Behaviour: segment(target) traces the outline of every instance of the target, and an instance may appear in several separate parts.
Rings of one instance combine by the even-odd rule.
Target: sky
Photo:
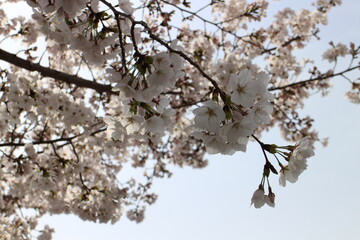
[[[350,86],[341,78],[332,79],[333,87],[328,96],[322,97],[318,94],[311,97],[306,101],[302,114],[312,116],[315,120],[314,126],[319,132],[321,137],[329,137],[329,145],[325,148],[318,144],[316,146],[316,155],[308,160],[308,169],[299,177],[299,181],[294,184],[289,184],[284,188],[277,184],[278,179],[272,175],[271,180],[276,197],[276,208],[266,207],[259,209],[250,206],[250,200],[260,181],[264,162],[261,150],[256,143],[249,143],[247,152],[229,156],[215,155],[209,156],[209,166],[201,170],[173,168],[173,178],[155,181],[153,190],[159,194],[156,204],[147,209],[145,220],[139,224],[128,221],[125,216],[115,225],[85,222],[72,215],[47,216],[42,219],[41,224],[48,224],[55,228],[54,240],[86,240],[109,239],[139,240],[143,239],[172,240],[202,240],[235,239],[258,240],[262,239],[293,240],[317,240],[321,239],[334,240],[342,239],[351,240],[360,240],[360,196],[359,179],[360,159],[359,155],[360,143],[359,139],[360,131],[359,121],[360,117],[359,105],[352,104],[343,96]],[[344,0],[343,5],[332,10],[329,16],[329,24],[321,29],[321,41],[312,43],[306,50],[298,51],[300,56],[321,60],[321,54],[328,46],[329,41],[348,43],[352,41],[359,44],[360,36],[358,29],[360,22],[360,0]],[[286,6],[295,7],[307,6],[310,1],[284,0],[270,3],[275,7],[270,9],[269,15]],[[277,127],[262,136],[261,140],[267,143],[286,143],[281,137]],[[353,79],[359,77],[357,72],[348,75]],[[346,60],[339,64],[339,70],[347,64]],[[327,63],[323,61],[321,65],[326,69]]]

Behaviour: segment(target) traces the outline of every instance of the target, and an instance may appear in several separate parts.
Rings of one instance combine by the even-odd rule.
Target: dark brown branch
[[[36,141],[32,142],[33,145],[48,144],[52,144],[58,142],[70,141],[79,136],[81,135],[76,135],[71,137],[66,138],[62,138],[51,140]],[[11,142],[9,143],[2,143],[1,142],[0,147],[6,147],[11,146],[16,147],[21,146],[25,146],[25,143],[15,143]]]
[[[128,71],[126,64],[125,48],[124,45],[123,39],[123,35],[120,22],[119,15],[120,14],[115,14],[116,21],[119,32],[118,34],[120,47],[121,51],[121,55],[122,67],[123,68],[125,73],[129,72]]]
[[[175,50],[172,48],[164,41],[154,34],[152,32],[150,28],[145,22],[141,21],[133,21],[133,24],[139,24],[143,26],[148,33],[151,38],[159,43],[169,50],[169,52],[177,54],[180,56],[193,66],[200,72],[202,76],[209,80],[215,88],[219,93],[221,97],[224,102],[226,101],[226,96],[225,92],[222,91],[215,80],[210,77],[203,69],[188,56],[183,52],[181,51]]]
[[[281,45],[281,47],[285,47],[291,44],[292,42],[296,41],[301,40],[301,36],[296,36],[291,38]],[[263,50],[261,54],[268,53],[269,53],[279,48],[277,47],[271,47],[273,48],[265,49]]]
[[[356,69],[360,69],[360,65],[353,67],[337,73],[328,75],[321,75],[318,77],[311,79],[301,81],[297,82],[282,86],[276,87],[271,87],[267,89],[270,91],[280,90],[283,89],[288,88],[295,87],[299,85],[304,85],[311,82],[318,81],[330,78],[337,76],[343,75],[343,74],[351,71]]]
[[[15,55],[0,49],[0,60],[2,60],[29,71],[35,71],[39,72],[42,76],[47,77],[70,84],[73,84],[79,87],[82,87],[92,89],[100,93],[104,93],[117,94],[112,91],[112,87],[109,85],[105,85],[101,84],[81,78],[77,76],[58,71],[50,68],[44,67],[39,64],[34,63],[30,61],[25,60]]]
[[[84,134],[78,134],[71,137],[61,137],[57,139],[49,140],[44,140],[36,141],[32,142],[33,145],[50,144],[52,144],[58,142],[73,142],[71,141],[83,135]],[[8,143],[0,143],[0,147],[14,147],[25,146],[25,143],[18,143],[10,142]],[[106,128],[102,128],[90,134],[90,136],[93,136],[98,133],[106,130]]]
[[[171,47],[163,40],[159,37],[154,34],[149,26],[143,21],[138,21],[134,20],[132,16],[128,14],[123,13],[116,10],[114,6],[110,3],[104,0],[100,0],[101,2],[111,9],[115,16],[118,15],[122,16],[130,20],[133,25],[138,25],[136,24],[143,26],[146,31],[150,37],[152,39],[159,43],[163,46],[168,49],[169,52],[177,54],[180,56],[193,66],[200,72],[202,76],[209,80],[214,87],[219,93],[223,101],[226,102],[226,93],[223,91],[221,89],[215,80],[210,77],[201,67],[188,56],[183,52],[181,51],[176,50]]]

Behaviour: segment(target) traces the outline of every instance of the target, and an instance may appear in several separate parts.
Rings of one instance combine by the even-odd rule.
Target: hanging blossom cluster
[[[213,154],[219,153],[226,154],[233,154],[238,151],[246,152],[246,146],[249,137],[260,125],[269,123],[273,108],[270,102],[275,98],[267,89],[268,76],[263,73],[258,74],[258,78],[254,79],[250,70],[244,69],[238,74],[231,74],[229,82],[229,94],[223,107],[214,101],[210,100],[204,103],[204,106],[197,108],[192,112],[195,114],[194,121],[194,126],[197,131],[194,134],[203,141],[208,153]]]
[[[170,107],[170,100],[166,97],[160,95],[164,90],[174,88],[177,78],[183,74],[182,69],[183,62],[178,55],[162,52],[151,57],[140,57],[135,66],[133,73],[122,77],[122,75],[113,69],[109,69],[110,76],[116,83],[113,91],[119,91],[119,103],[124,108],[119,112],[115,113],[116,116],[104,118],[108,126],[107,131],[111,138],[126,145],[132,139],[136,139],[145,143],[150,141],[156,145],[162,142],[161,138],[165,136],[165,132],[171,132],[173,127],[172,120],[176,111]],[[109,112],[109,116],[114,115],[114,112]],[[150,73],[144,77],[145,71]]]
[[[254,204],[255,208],[260,208],[266,204],[271,207],[275,207],[275,196],[269,183],[269,177],[270,173],[278,174],[277,170],[274,167],[270,162],[265,152],[266,151],[271,154],[277,159],[280,166],[281,167],[279,180],[279,184],[284,187],[286,186],[286,181],[293,183],[297,181],[299,176],[303,171],[307,169],[307,158],[314,156],[314,148],[313,143],[309,137],[305,137],[298,142],[295,146],[278,146],[274,144],[271,145],[260,143],[263,148],[266,161],[264,168],[262,179],[258,189],[254,193],[251,199],[251,204]],[[264,191],[266,183],[268,186],[268,193],[266,196]],[[283,158],[287,165],[283,165],[279,160],[279,158]]]
[[[331,77],[342,76],[350,83],[350,91],[345,94],[354,103],[360,103],[360,82],[344,76],[360,67],[356,62],[360,49],[355,43],[330,43],[330,48],[324,52],[323,59],[334,65],[327,70],[321,70],[308,60],[298,59],[293,51],[303,48],[318,35],[320,25],[327,24],[327,13],[334,7],[341,4],[340,0],[318,0],[310,8],[297,11],[287,8],[281,10],[271,19],[267,14],[268,0],[247,1],[219,0],[204,2],[200,10],[192,9],[192,2],[173,0],[131,1],[127,0],[27,0],[29,15],[8,19],[5,8],[24,2],[18,0],[0,1],[0,139],[0,239],[50,239],[54,230],[48,226],[37,232],[37,221],[45,214],[74,214],[84,220],[105,223],[118,221],[123,215],[138,223],[144,220],[147,207],[157,202],[157,194],[151,191],[154,179],[172,177],[171,166],[202,168],[207,165],[206,154],[222,154],[229,155],[245,151],[250,140],[257,143],[264,158],[264,167],[259,186],[250,200],[256,209],[266,205],[275,207],[275,194],[271,185],[272,175],[278,175],[280,186],[296,182],[307,166],[307,159],[314,155],[314,141],[325,142],[312,127],[313,119],[298,112],[311,93],[320,91],[325,95],[329,90]],[[287,141],[298,142],[293,145],[279,146],[275,143],[265,143],[260,140],[261,133],[277,125]],[[336,63],[341,60],[350,61],[349,68],[337,70]],[[308,79],[298,79],[309,64]],[[22,209],[34,209],[35,215],[22,214]],[[130,168],[138,178],[125,177]],[[253,22],[269,22],[259,27],[252,27]],[[261,60],[262,65],[254,64],[254,58]]]

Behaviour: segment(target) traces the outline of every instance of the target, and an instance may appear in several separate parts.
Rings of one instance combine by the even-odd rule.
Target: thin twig
[[[360,65],[353,67],[346,70],[344,70],[344,71],[329,75],[322,75],[318,77],[311,79],[301,81],[297,82],[282,86],[276,87],[271,87],[267,89],[270,91],[280,90],[282,89],[295,87],[299,85],[304,85],[308,83],[316,81],[323,80],[337,76],[341,76],[345,73],[349,72],[356,69],[360,69]]]

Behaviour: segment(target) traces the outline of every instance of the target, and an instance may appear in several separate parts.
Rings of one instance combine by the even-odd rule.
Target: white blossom
[[[236,121],[230,122],[226,124],[222,127],[223,135],[226,136],[227,141],[231,143],[233,142],[237,142],[241,137],[247,137],[251,135],[258,125],[256,124],[250,116],[246,116],[241,119]]]
[[[76,17],[85,6],[86,6],[87,0],[56,0],[55,3],[55,8],[57,9],[61,8],[68,14],[70,18],[72,18]]]
[[[254,207],[257,208],[261,208],[266,203],[265,201],[265,197],[264,190],[262,186],[258,186],[260,187],[254,192],[252,197],[251,200],[251,205],[254,204]]]
[[[300,119],[299,110],[312,91],[327,91],[330,84],[326,79],[316,80],[318,76],[326,77],[355,70],[355,60],[352,68],[323,72],[309,60],[301,61],[294,52],[311,42],[321,24],[326,24],[328,12],[342,0],[317,0],[313,8],[296,11],[290,8],[281,9],[267,27],[249,28],[250,21],[261,21],[266,15],[268,0],[251,1],[237,0],[218,1],[208,6],[213,23],[220,23],[208,29],[198,29],[188,21],[200,19],[195,15],[177,22],[178,9],[174,7],[174,12],[167,12],[168,4],[143,4],[128,0],[109,1],[89,0],[26,0],[33,15],[29,18],[22,16],[8,18],[8,7],[16,7],[20,0],[12,0],[0,5],[0,24],[1,60],[13,64],[1,66],[0,77],[0,177],[0,239],[50,239],[53,231],[48,227],[39,231],[36,225],[42,214],[74,214],[83,220],[104,223],[115,223],[123,215],[136,222],[141,222],[145,215],[145,208],[155,202],[157,196],[149,189],[157,179],[171,176],[172,165],[183,167],[203,168],[207,165],[206,154],[233,154],[246,151],[249,139],[278,124],[286,139],[298,139],[302,134],[317,140],[317,133],[311,129],[311,117]],[[275,144],[258,142],[263,149],[279,157],[280,185],[296,182],[307,166],[307,159],[315,154],[310,138],[303,138],[296,146],[279,147]],[[256,209],[266,205],[275,207],[275,194],[270,190],[271,179],[268,174],[276,173],[278,169],[269,171],[269,162],[276,161],[268,154],[261,184],[250,200]],[[332,44],[322,57],[330,62],[358,58],[358,46],[351,42],[349,47],[341,43]],[[306,64],[313,66],[312,79],[304,85],[295,83]],[[355,102],[359,102],[358,80],[352,81],[348,97]],[[137,181],[127,175],[132,173],[125,167],[136,168],[144,175]],[[23,208],[36,209],[37,216],[20,216]],[[189,1],[169,0],[170,5],[182,4],[187,8],[193,5]],[[270,192],[263,192],[267,183]]]
[[[252,78],[252,74],[250,70],[246,69],[243,69],[238,75],[232,74],[230,77],[230,81],[229,85],[232,90],[231,99],[234,103],[241,105],[245,107],[251,107],[253,104],[256,96],[260,90],[260,84],[254,80]]]
[[[327,50],[323,53],[322,57],[330,62],[334,62],[337,58],[337,57],[341,56],[343,57],[347,54],[348,50],[346,46],[347,45],[341,44],[343,43],[338,43],[337,45]]]
[[[273,109],[272,105],[266,100],[260,100],[262,101],[258,101],[251,110],[250,113],[250,117],[251,115],[256,124],[268,124],[270,121],[271,120],[270,115],[272,113]]]
[[[313,148],[312,144],[313,144],[309,137],[304,137],[306,138],[301,139],[298,144],[295,145],[295,149],[292,152],[288,160],[288,165],[283,168],[280,172],[279,182],[281,186],[286,186],[286,181],[293,183],[297,181],[299,176],[303,171],[307,169],[307,158],[312,157],[314,154]]]
[[[194,122],[195,120],[195,126],[198,128],[207,130],[214,133],[218,132],[220,128],[220,124],[225,118],[225,114],[220,105],[219,105],[213,101],[206,101],[203,105],[203,106],[198,108],[193,111],[195,115]]]
[[[269,192],[269,194],[264,196],[265,202],[266,204],[271,207],[275,207],[275,194],[273,192]]]
[[[129,15],[133,14],[134,10],[135,9],[131,6],[133,5],[132,2],[131,2],[128,0],[119,0],[118,3],[119,1],[119,6],[121,10],[122,10],[127,14],[131,14]]]

